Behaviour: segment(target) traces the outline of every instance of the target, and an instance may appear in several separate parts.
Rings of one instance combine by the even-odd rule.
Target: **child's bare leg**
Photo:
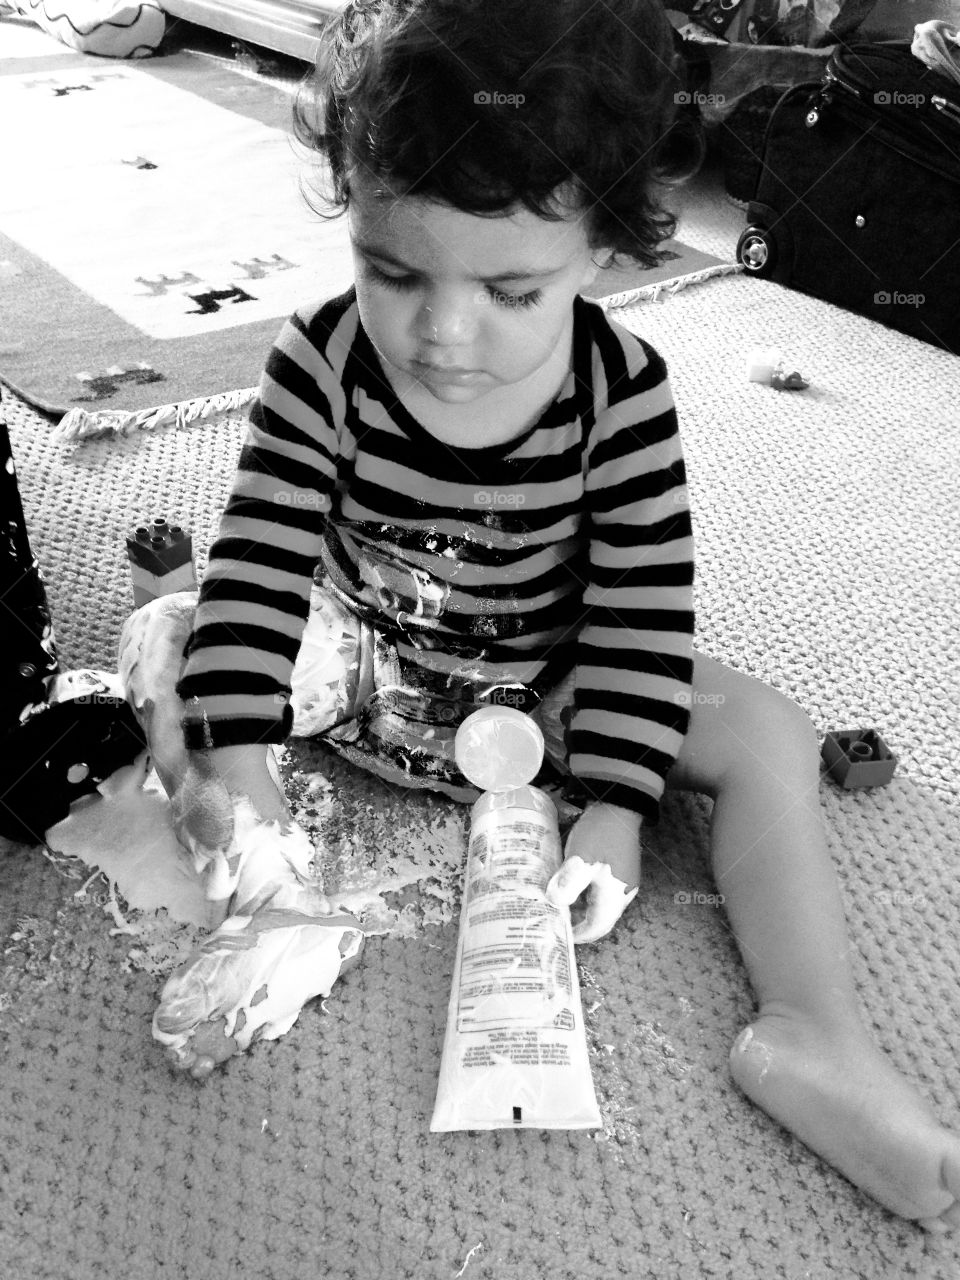
[[[154,1036],[167,1046],[172,1065],[202,1080],[222,1061],[262,1038],[276,1038],[289,1030],[307,1000],[328,993],[335,979],[358,958],[364,938],[355,918],[337,913],[309,877],[308,864],[314,852],[306,835],[288,819],[277,779],[272,782],[263,768],[250,771],[244,751],[220,753],[219,769],[202,753],[186,753],[180,724],[183,708],[174,690],[184,645],[191,629],[196,597],[185,593],[157,600],[131,617],[121,633],[120,670],[127,696],[142,723],[158,773],[172,803],[175,828],[212,905],[211,923],[220,925],[166,982],[153,1020]]]
[[[758,1017],[736,1038],[729,1059],[736,1084],[759,1106],[886,1207],[935,1231],[960,1224],[960,1137],[942,1126],[926,1103],[874,1044],[861,1019],[848,958],[849,943],[835,874],[820,815],[818,742],[811,721],[796,704],[755,680],[697,654],[691,727],[667,785],[705,792],[715,799],[710,835],[714,876],[758,1000]]]

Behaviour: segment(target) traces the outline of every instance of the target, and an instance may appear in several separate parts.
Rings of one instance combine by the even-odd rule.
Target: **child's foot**
[[[890,1210],[918,1222],[929,1231],[942,1232],[960,1225],[960,1137],[941,1125],[930,1108],[859,1027],[837,1030],[795,1014],[773,1012],[762,1014],[737,1037],[729,1057],[734,1081],[754,1102],[848,1178]]]
[[[153,1021],[153,1037],[168,1046],[167,1055],[173,1066],[199,1080],[205,1079],[223,1061],[261,1039],[277,1039],[291,1028],[308,999],[328,995],[338,976],[358,961],[364,937],[353,916],[338,914],[310,916],[290,907],[266,906],[250,914],[232,914],[166,982]]]

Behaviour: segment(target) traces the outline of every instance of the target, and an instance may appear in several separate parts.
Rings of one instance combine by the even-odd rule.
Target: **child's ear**
[[[593,252],[586,266],[577,292],[581,292],[593,284],[599,271],[608,265],[611,255],[609,250],[600,249]]]
[[[587,289],[593,284],[599,269],[599,265],[591,260],[584,271],[578,286],[578,292],[582,292]]]

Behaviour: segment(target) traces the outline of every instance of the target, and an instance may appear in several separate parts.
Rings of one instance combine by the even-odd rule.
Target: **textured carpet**
[[[745,1100],[728,1079],[726,1053],[753,1005],[745,974],[721,913],[709,903],[706,797],[670,794],[647,853],[641,898],[610,938],[579,953],[591,1058],[605,1128],[594,1133],[429,1134],[455,944],[454,923],[369,940],[362,962],[282,1040],[234,1061],[201,1089],[170,1075],[148,1029],[160,979],[145,969],[141,940],[111,933],[100,884],[69,878],[35,851],[15,850],[0,862],[0,1047],[5,1103],[0,1121],[0,1274],[13,1280],[140,1278],[410,1280],[605,1280],[610,1276],[955,1280],[960,1252],[881,1210]],[[949,355],[765,282],[733,276],[624,313],[667,357],[681,411],[698,545],[698,647],[798,699],[821,729],[876,725],[901,760],[889,788],[851,794],[822,782],[823,811],[850,921],[854,966],[867,1018],[884,1050],[930,1098],[944,1122],[960,1124],[958,817],[958,491],[956,361]],[[208,545],[244,429],[234,420],[69,447],[54,443],[48,423],[6,398],[29,526],[46,575],[64,666],[112,666],[117,630],[131,605],[122,536],[142,516],[174,513]],[[324,753],[315,763],[334,786],[341,816],[328,838],[401,852],[460,811],[420,794],[402,803]],[[705,251],[727,257],[740,220],[708,178],[691,191],[679,235]],[[776,341],[812,381],[805,394],[780,393],[746,381],[743,356],[751,344]]]

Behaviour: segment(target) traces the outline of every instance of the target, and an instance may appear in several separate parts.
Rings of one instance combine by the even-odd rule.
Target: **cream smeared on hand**
[[[585,918],[573,928],[574,942],[578,944],[596,941],[609,933],[638,892],[638,886],[631,890],[625,882],[614,875],[608,863],[586,862],[577,854],[567,859],[548,884],[546,892],[548,899],[558,905],[571,906],[583,893],[587,893],[587,909]]]

